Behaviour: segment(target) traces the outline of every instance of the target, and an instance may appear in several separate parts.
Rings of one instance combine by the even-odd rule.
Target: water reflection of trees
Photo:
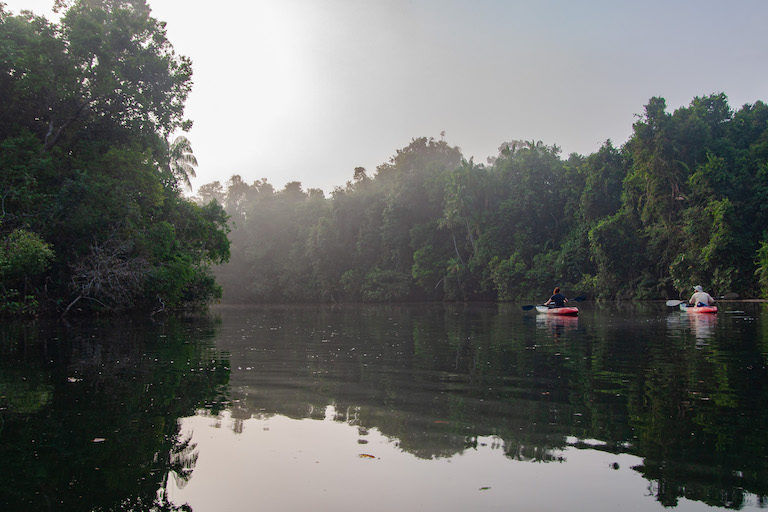
[[[729,332],[711,339],[709,345],[702,350],[691,349],[691,337],[680,337],[674,345],[667,343],[652,344],[645,375],[643,394],[629,404],[638,434],[638,450],[645,459],[643,465],[637,468],[646,478],[656,481],[659,500],[666,505],[675,505],[679,497],[699,500],[712,505],[741,508],[746,491],[761,496],[768,496],[768,442],[764,434],[768,421],[768,414],[765,410],[768,380],[758,344],[759,334],[753,323],[742,323],[742,332]]]
[[[189,478],[197,458],[194,445],[180,436],[177,420],[201,407],[221,410],[223,386],[228,380],[228,362],[216,353],[210,342],[217,327],[209,320],[189,322],[173,318],[162,324],[124,320],[98,321],[94,324],[69,326],[43,324],[5,325],[0,331],[0,458],[5,469],[0,486],[0,510],[189,510],[169,503],[161,491],[170,476],[182,482]],[[28,384],[20,388],[18,382]]]
[[[472,306],[395,307],[318,309],[275,308],[224,319],[233,336],[219,339],[243,368],[233,370],[234,417],[242,419],[280,414],[295,418],[324,417],[327,404],[334,404],[338,421],[378,430],[396,441],[403,450],[423,458],[448,457],[474,448],[478,437],[495,436],[508,457],[523,460],[557,460],[569,437],[604,441],[597,449],[640,456],[644,462],[635,468],[649,480],[651,489],[663,505],[674,505],[681,496],[714,505],[739,508],[746,492],[766,496],[768,442],[763,434],[768,424],[764,406],[768,394],[762,328],[760,322],[706,325],[712,333],[706,346],[696,345],[699,330],[690,324],[668,325],[664,309],[651,316],[626,305],[614,311],[586,309],[578,322],[560,330],[507,307]]]

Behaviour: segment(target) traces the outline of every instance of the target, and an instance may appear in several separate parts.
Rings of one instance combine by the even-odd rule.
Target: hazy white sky
[[[478,163],[495,154],[501,142],[514,139],[537,140],[563,147],[563,153],[591,154],[609,137],[617,146],[627,141],[635,116],[652,96],[664,96],[670,109],[688,104],[693,97],[725,91],[733,108],[768,98],[768,31],[768,0],[625,0],[525,0],[250,0],[148,0],[155,17],[167,22],[168,36],[178,52],[193,60],[194,87],[187,104],[187,115],[196,123],[188,135],[199,162],[194,186],[240,174],[247,182],[266,177],[277,189],[292,180],[327,192],[351,179],[355,166],[367,167],[369,174],[417,136],[444,137]],[[47,16],[54,0],[2,0],[13,13],[25,8]]]

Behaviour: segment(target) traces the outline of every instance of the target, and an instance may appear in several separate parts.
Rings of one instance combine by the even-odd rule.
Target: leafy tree
[[[19,228],[0,240],[0,313],[31,313],[37,308],[39,295],[42,287],[42,278],[54,257],[54,250],[39,235]]]
[[[768,108],[761,101],[732,112],[723,93],[699,98],[669,114],[664,98],[650,98],[627,143],[618,148],[608,139],[594,155],[561,157],[559,148],[536,141],[515,141],[502,144],[498,155],[481,166],[463,158],[459,149],[431,138],[416,138],[370,175],[358,167],[344,187],[337,187],[329,197],[304,192],[297,182],[276,193],[265,179],[246,185],[239,176],[233,176],[225,192],[217,182],[201,188],[201,195],[221,202],[235,221],[232,264],[220,270],[231,290],[247,288],[247,292],[233,294],[254,301],[510,300],[535,297],[557,285],[601,298],[657,299],[687,293],[695,282],[718,292],[757,293],[766,266],[762,247],[768,215]]]
[[[365,277],[362,287],[362,298],[367,301],[375,302],[404,300],[408,297],[409,293],[410,280],[408,275],[392,270],[382,270],[377,268],[368,273]]]
[[[627,163],[624,155],[608,140],[603,145],[598,152],[588,156],[581,165],[579,170],[584,176],[584,186],[580,198],[580,208],[582,217],[585,222],[591,223],[616,213],[621,206],[623,182],[627,172]]]
[[[181,197],[178,183],[187,184],[196,164],[188,140],[181,135],[169,146],[167,136],[192,124],[184,118],[184,104],[191,87],[190,59],[176,54],[166,36],[165,24],[151,17],[145,0],[77,0],[57,3],[65,11],[58,25],[26,12],[16,17],[0,6],[0,91],[4,96],[0,111],[0,238],[22,229],[36,234],[57,251],[45,271],[46,291],[40,306],[61,311],[77,302],[79,308],[116,309],[144,308],[205,302],[219,293],[207,267],[228,258],[227,219],[220,205],[198,206]],[[107,262],[115,263],[119,278],[104,267]],[[95,279],[90,285],[84,284],[87,275]]]

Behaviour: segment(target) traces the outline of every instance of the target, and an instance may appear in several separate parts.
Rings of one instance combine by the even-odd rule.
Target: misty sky
[[[321,188],[327,193],[351,179],[354,167],[364,166],[370,173],[417,136],[444,138],[480,163],[495,155],[501,142],[514,139],[537,140],[560,146],[564,152],[593,153],[609,137],[619,146],[630,136],[633,121],[651,96],[664,96],[672,109],[689,103],[693,97],[724,91],[733,107],[768,99],[768,30],[768,1],[645,0],[563,1],[421,0],[257,0],[249,1],[149,0],[155,17],[168,23],[168,37],[178,52],[193,60],[194,87],[187,103],[187,116],[196,123],[188,135],[199,162],[194,187],[239,173],[247,182],[266,177],[278,190],[288,181],[301,181],[305,188]],[[54,0],[3,0],[14,14],[24,8],[48,16]]]

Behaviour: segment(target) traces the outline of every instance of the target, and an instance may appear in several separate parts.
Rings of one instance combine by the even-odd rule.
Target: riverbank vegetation
[[[172,50],[163,23],[152,18],[144,0],[79,0],[58,3],[67,10],[57,24],[25,12],[16,16],[0,8],[0,297],[0,313],[70,312],[73,308],[115,311],[137,309],[153,311],[206,302],[222,294],[211,268],[232,258],[215,273],[232,302],[316,302],[434,300],[512,300],[542,297],[557,284],[568,293],[603,298],[655,299],[685,296],[699,283],[714,295],[768,296],[768,106],[760,101],[733,110],[724,93],[698,98],[670,113],[663,98],[652,97],[635,123],[631,137],[620,147],[607,140],[594,154],[563,156],[557,146],[534,141],[508,141],[485,163],[476,163],[442,138],[417,138],[372,172],[356,167],[349,182],[329,194],[291,182],[279,191],[265,178],[249,184],[237,177],[200,186],[196,202],[182,195],[196,164],[188,139],[177,134],[192,125],[182,112],[191,87],[192,63]]]
[[[0,147],[0,313],[33,313],[43,310],[67,312],[74,308],[109,310],[143,309],[156,311],[169,307],[205,302],[220,294],[209,267],[228,258],[226,215],[217,203],[198,205],[181,194],[195,163],[186,138],[173,135],[192,126],[182,113],[191,85],[192,68],[189,59],[176,54],[166,37],[165,24],[153,19],[144,0],[78,0],[58,3],[66,10],[57,24],[27,12],[14,15],[0,7]]]
[[[304,190],[297,181],[278,191],[264,178],[248,185],[236,174],[224,185],[217,181],[199,188],[202,203],[217,199],[233,219],[232,260],[218,271],[228,301],[290,301],[507,300],[545,296],[556,284],[571,292],[601,298],[656,299],[690,295],[693,285],[700,284],[716,295],[764,296],[768,290],[768,106],[761,101],[733,110],[724,93],[694,98],[690,104],[669,113],[664,99],[652,97],[634,124],[631,138],[619,148],[608,139],[595,154],[561,156],[559,148],[538,142],[514,141],[502,144],[496,157],[480,165],[443,140],[418,137],[370,175],[366,169],[355,168],[352,180],[325,197],[321,190]]]

